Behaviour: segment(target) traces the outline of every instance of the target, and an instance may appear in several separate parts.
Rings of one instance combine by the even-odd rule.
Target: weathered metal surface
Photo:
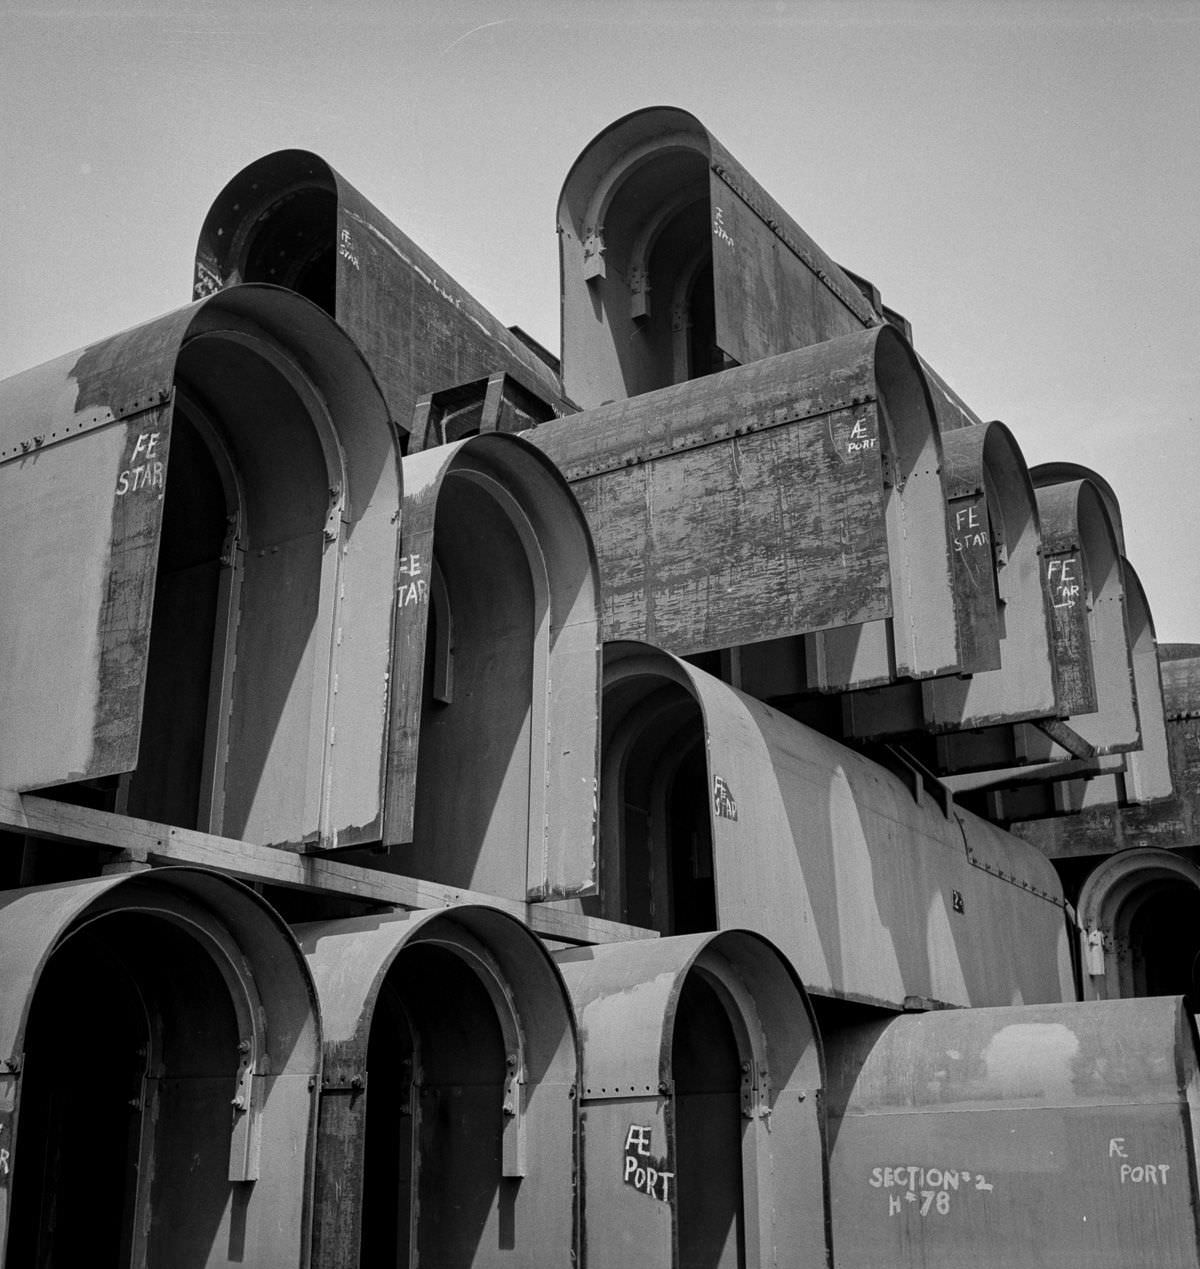
[[[404,555],[397,603],[389,767],[389,811],[384,840],[396,849],[378,863],[398,871],[509,898],[548,899],[584,892],[593,885],[600,659],[596,562],[587,526],[561,476],[543,455],[518,437],[486,434],[405,459]]]
[[[804,988],[785,958],[764,939],[743,930],[555,953],[579,1019],[583,1059],[582,1098],[584,1257],[591,1269],[621,1269],[633,1263],[658,1265],[824,1263],[828,1256],[818,1041]],[[718,1046],[726,1052],[728,1071],[708,1059]]]
[[[905,672],[926,674],[956,663],[948,551],[937,457],[923,386],[899,335],[882,327],[546,425],[529,434],[562,468],[588,516],[600,559],[606,638],[640,637],[683,654],[888,618],[898,601],[894,660]],[[860,670],[830,634],[818,685],[832,689]],[[877,642],[891,649],[892,639],[879,625]],[[864,673],[890,676],[873,663]]]
[[[566,410],[556,373],[523,342],[497,320],[319,156],[301,150],[284,150],[262,157],[234,176],[213,202],[200,233],[196,256],[194,294],[198,298],[237,282],[267,282],[291,287],[315,300],[351,335],[377,376],[397,426],[408,431],[418,396],[503,371],[553,410]],[[409,438],[410,453],[424,446],[424,435]]]
[[[395,1212],[412,1209],[412,1228],[397,1239],[434,1263],[450,1254],[451,1241],[466,1238],[470,1265],[507,1264],[515,1254],[522,1264],[557,1269],[577,1256],[575,1206],[578,1057],[574,1018],[559,972],[538,938],[523,923],[494,908],[461,905],[447,911],[313,923],[296,928],[319,990],[325,1034],[325,1053],[315,1179],[313,1262],[329,1269],[358,1266],[363,1250],[382,1251],[386,1239],[394,1238]],[[432,1001],[412,986],[413,975],[436,973],[436,960],[409,971],[413,948],[449,953],[483,989],[476,1004],[495,1015],[471,1032],[470,1002],[446,992]],[[387,1167],[370,1139],[403,1132],[395,1117],[413,1116],[413,1140],[440,1133],[442,1143],[426,1143],[410,1176],[367,1174]],[[497,1028],[504,1042],[494,1070],[478,1069],[483,1095],[464,1082],[453,1056],[439,1048],[443,1031],[459,1046],[484,1048],[484,1033]],[[395,1042],[412,1050],[407,1074],[382,1060],[394,1050],[384,1032],[410,1029],[413,1039],[398,1035]],[[472,1149],[447,1154],[445,1139],[459,1130]],[[498,1128],[500,1159],[486,1158]],[[407,1079],[412,1087],[397,1098],[393,1088]]]
[[[97,1141],[88,1138],[86,1123],[52,1122],[52,1138],[21,1134],[22,1112],[35,1124],[61,1099],[56,1080],[77,1078],[73,1066],[60,1073],[54,1053],[46,1051],[49,1018],[58,1012],[70,1027],[71,1008],[55,966],[89,935],[96,955],[106,956],[106,940],[133,938],[144,959],[120,957],[148,1015],[147,1077],[136,1106],[143,1114],[138,1168],[116,1197],[124,1206],[125,1236],[158,1263],[222,1262],[229,1246],[240,1248],[246,1262],[281,1268],[298,1263],[305,1250],[309,1160],[320,1044],[315,992],[292,934],[269,906],[249,889],[219,874],[191,869],[165,869],[4,893],[0,898],[0,971],[6,988],[0,999],[0,1104],[5,1165],[0,1172],[0,1251],[10,1230],[27,1250],[41,1182],[35,1161],[46,1149],[57,1150],[58,1232],[33,1231],[41,1246],[56,1238],[70,1244],[87,1212],[62,1209],[71,1198],[86,1208],[89,1201],[71,1178],[95,1169]],[[110,1104],[124,1123],[130,1117],[119,1082],[85,1085],[90,1114],[97,1122]],[[102,1047],[118,1052],[131,1041],[119,1028],[119,985],[111,971],[94,989],[107,994],[110,1016]],[[94,1255],[116,1257],[107,1239],[123,1237],[119,1227],[95,1231]],[[124,1141],[104,1142],[109,1173],[124,1166]],[[195,962],[167,984],[171,956],[186,949]],[[25,1210],[16,1225],[5,1220],[12,1185]],[[227,1018],[234,1028],[227,1053],[211,1047]],[[213,1079],[213,1060],[227,1073]],[[111,934],[124,921],[126,934]]]
[[[874,325],[882,320],[843,272],[690,113],[672,108],[654,108],[633,113],[608,127],[583,150],[565,180],[558,207],[563,326],[563,366],[567,393],[585,409],[679,382],[715,368],[711,357],[744,364]]]
[[[0,387],[7,429],[14,435],[34,427],[42,442],[29,450],[5,440],[14,457],[0,465],[6,538],[24,546],[5,555],[3,583],[31,601],[5,607],[1,637],[21,669],[2,686],[5,717],[56,720],[31,735],[7,728],[0,772],[8,787],[32,788],[132,771],[144,736],[143,701],[156,718],[148,764],[131,786],[131,799],[149,812],[260,841],[378,840],[382,813],[384,728],[400,498],[398,445],[374,381],[351,342],[315,306],[275,288],[241,286],[16,377]],[[218,504],[203,511],[218,527],[206,566],[217,579],[206,615],[193,614],[198,583],[180,571],[170,605],[159,561],[164,501],[187,507],[202,478],[187,458],[171,485],[170,436],[184,417],[191,456],[203,455]],[[163,732],[193,735],[193,804],[176,808],[178,771],[166,767],[153,782]],[[186,555],[195,526],[188,511],[170,521],[174,555]],[[156,628],[158,662],[169,678],[153,679]],[[184,707],[182,685],[191,685],[195,701]],[[206,620],[214,633],[195,634]]]
[[[905,1017],[842,1034],[827,1044],[831,1144],[830,1177],[834,1243],[841,1266],[997,1267],[1104,1266],[1120,1269],[1145,1264],[1181,1269],[1200,1264],[1193,1143],[1198,1085],[1195,1026],[1179,997],[945,1012]]]
[[[1101,861],[1087,874],[1077,900],[1080,976],[1084,1000],[1155,996],[1195,990],[1194,961],[1200,946],[1200,930],[1190,917],[1200,905],[1200,868],[1184,853],[1151,845],[1122,850]]]
[[[1127,755],[1128,773],[1124,794],[1131,802],[1142,803],[1169,797],[1173,791],[1169,760],[1164,699],[1152,617],[1144,589],[1136,572],[1126,559],[1122,558],[1121,567],[1141,741],[1141,746]]]
[[[945,491],[941,476],[942,450],[927,384],[911,349],[891,328],[883,328],[876,344],[875,375],[879,392],[884,469],[884,516],[888,545],[893,611],[890,621],[821,631],[804,639],[810,687],[828,692],[863,688],[901,678],[921,679],[958,672],[963,667],[959,631],[959,601],[952,585],[950,536],[946,522]]]
[[[173,356],[185,324],[178,317],[139,328],[0,383],[0,529],[8,546],[0,563],[0,586],[9,598],[0,609],[0,635],[8,670],[0,684],[0,781],[10,787],[34,787],[129,770],[136,762],[140,712],[169,443]]]
[[[1122,752],[1137,747],[1140,741],[1123,584],[1115,534],[1105,501],[1090,482],[1076,480],[1036,488],[1042,526],[1046,583],[1050,598],[1054,651],[1058,677],[1060,702],[1067,712],[1069,724],[1102,753]]]
[[[842,705],[847,735],[866,738],[906,732],[939,733],[993,727],[999,723],[1051,717],[1060,712],[1056,699],[1048,606],[1042,580],[1040,531],[1033,489],[1016,442],[1004,425],[996,422],[952,430],[942,436],[955,603],[963,674],[928,679],[917,689],[903,684],[849,694]],[[957,739],[949,736],[938,748],[943,770],[957,769],[969,759],[956,757]]]
[[[951,811],[915,782],[908,783],[859,755],[695,668],[658,652],[631,644],[610,649],[605,704],[622,690],[621,708],[638,725],[619,737],[604,762],[605,851],[602,886],[618,882],[622,845],[638,815],[668,820],[658,833],[672,833],[669,802],[623,806],[620,769],[644,730],[659,726],[654,701],[674,707],[663,686],[677,684],[702,707],[689,732],[664,725],[658,750],[636,751],[639,762],[662,765],[693,741],[702,745],[716,915],[720,925],[755,928],[783,948],[810,991],[859,998],[901,1008],[910,997],[960,1006],[1058,999],[1071,988],[1061,889],[1054,871],[1040,854],[966,811]],[[1005,861],[985,869],[978,862],[996,855]],[[646,702],[640,718],[631,712],[636,698]],[[651,869],[663,869],[663,860],[652,856]],[[702,814],[698,806],[674,814]]]

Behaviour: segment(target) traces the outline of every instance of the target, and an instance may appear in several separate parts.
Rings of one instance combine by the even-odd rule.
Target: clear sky
[[[0,377],[175,307],[189,299],[193,246],[209,203],[232,174],[267,151],[293,146],[319,152],[496,314],[558,349],[556,199],[570,162],[603,126],[640,106],[671,103],[693,111],[834,258],[877,283],[887,303],[911,319],[916,347],[982,416],[1008,422],[1030,463],[1063,459],[1095,468],[1111,482],[1123,506],[1128,554],[1146,586],[1161,641],[1200,641],[1200,372],[1197,273],[1200,237],[1200,0],[588,0],[324,0],[150,0],[146,3],[0,3]]]

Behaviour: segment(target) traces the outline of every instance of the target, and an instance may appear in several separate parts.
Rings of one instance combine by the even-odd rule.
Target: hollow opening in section
[[[538,578],[510,507],[491,491],[492,482],[453,472],[446,478],[439,500],[435,530],[438,557],[420,560],[421,577],[401,593],[405,598],[427,593],[429,603],[414,819],[415,854],[406,865],[443,881],[501,894],[524,893],[534,718],[533,685],[544,683],[548,611],[544,565]],[[504,850],[486,847],[504,840]]]
[[[241,247],[241,281],[276,284],[298,292],[335,317],[337,245],[337,196],[332,188],[305,186],[283,195],[252,222]]]
[[[365,1269],[394,1269],[416,1265],[471,1266],[491,1264],[511,1240],[512,1209],[517,1181],[502,1178],[503,1109],[508,1052],[494,1005],[480,977],[461,956],[442,947],[416,944],[399,953],[381,988],[372,1022],[368,1046],[368,1094],[360,1265]]]
[[[678,684],[666,683],[652,690],[607,733],[603,758],[601,888],[603,913],[611,918],[652,929],[666,935],[710,931],[717,927],[713,851],[707,759],[701,712],[693,697]],[[620,711],[622,692],[611,695],[614,720]]]
[[[222,615],[227,621],[229,560],[224,549],[238,511],[194,415],[181,402],[174,414],[151,627],[138,766],[128,779],[123,808],[126,814],[189,828],[208,826],[201,808],[206,769],[213,764],[207,741],[213,684],[214,647]]]
[[[1146,884],[1131,895],[1119,917],[1118,936],[1121,944],[1128,948],[1128,974],[1130,993],[1135,996],[1185,995],[1193,1009],[1200,1007],[1200,890],[1186,880],[1163,878]]]
[[[237,1019],[226,984],[211,955],[192,937],[168,920],[146,914],[120,912],[98,918],[68,937],[52,955],[38,982],[27,1025],[18,1122],[20,1166],[14,1170],[13,1220],[7,1264],[27,1266],[89,1265],[101,1269],[147,1263],[190,1268],[208,1263],[228,1206],[231,1110],[239,1058]]]
[[[678,1269],[744,1269],[746,1258],[742,1146],[743,1124],[741,1107],[742,1057],[731,1020],[722,1000],[700,971],[690,973],[681,991],[672,1038],[672,1073],[674,1082],[675,1218]]]

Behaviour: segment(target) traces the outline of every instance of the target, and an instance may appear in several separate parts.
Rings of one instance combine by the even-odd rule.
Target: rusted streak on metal
[[[571,482],[603,475],[646,463],[668,455],[705,447],[790,424],[833,415],[856,406],[874,404],[878,398],[874,394],[863,393],[825,403],[814,409],[778,407],[761,417],[740,415],[738,423],[718,424],[710,429],[700,428],[673,435],[669,443],[630,449],[619,457],[614,456],[606,462],[570,464],[562,468],[564,476]],[[578,416],[573,421],[578,426]]]

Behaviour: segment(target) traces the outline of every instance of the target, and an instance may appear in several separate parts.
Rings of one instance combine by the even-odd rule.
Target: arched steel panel
[[[910,350],[891,328],[876,328],[541,426],[529,438],[559,463],[589,518],[600,559],[606,638],[641,638],[683,654],[851,626],[854,633],[827,633],[812,640],[811,685],[830,691],[899,674],[922,677],[958,666],[939,444],[924,384]]]
[[[364,1195],[375,1180],[366,1177],[368,1117],[372,1112],[372,1092],[404,1078],[398,1069],[367,1069],[373,1027],[394,1025],[379,1010],[380,993],[397,964],[412,947],[442,948],[466,964],[491,999],[507,1055],[503,1107],[498,1101],[489,1111],[503,1121],[500,1175],[511,1180],[512,1193],[489,1214],[470,1264],[506,1264],[515,1253],[523,1264],[556,1269],[575,1255],[576,1106],[578,1058],[574,1019],[560,974],[540,940],[516,919],[496,909],[467,905],[446,910],[349,919],[302,925],[296,928],[318,988],[325,1027],[325,1058],[317,1150],[314,1260],[329,1269],[358,1266],[363,1236]],[[443,1176],[440,1183],[452,1190],[469,1185],[473,1173],[460,1166],[461,1175]],[[482,1142],[494,1127],[490,1121],[476,1125]],[[419,1030],[424,1023],[410,1011],[410,1025]],[[443,1008],[452,1014],[459,1004],[447,998]],[[470,1205],[470,1196],[461,1192],[454,1201]]]
[[[707,1263],[717,1263],[718,1245],[732,1258],[734,1233],[704,1220],[703,1209],[710,1206],[740,1225],[740,1250],[747,1264],[773,1264],[796,1258],[823,1262],[827,1255],[820,1049],[809,1001],[793,967],[768,940],[742,929],[627,944],[614,944],[555,952],[578,1016],[583,1056],[582,1103],[585,1258],[591,1269],[617,1269],[635,1262],[678,1266],[696,1262],[682,1252],[690,1242],[700,1242]],[[738,1082],[724,1094],[739,1103],[738,1126],[704,1150],[687,1149],[683,1046],[707,1044],[701,1020],[687,1018],[689,987],[698,980],[713,991],[737,1051]],[[723,1110],[711,1093],[704,1112],[711,1121]],[[698,1231],[687,1228],[688,1219],[705,1227]]]
[[[389,766],[389,813],[384,840],[395,847],[386,864],[402,872],[511,898],[537,900],[579,893],[593,884],[600,658],[596,561],[586,522],[560,474],[542,454],[517,436],[491,433],[405,459],[404,574],[398,602]],[[476,789],[470,800],[461,796],[464,780]],[[439,583],[446,601],[439,616]]]
[[[1145,1262],[1180,1269],[1200,1264],[1194,1150],[1198,1072],[1195,1023],[1180,997],[934,1012],[867,1025],[843,1034],[827,1047],[833,1237],[839,1266],[995,1267],[1085,1264],[1120,1269]]]
[[[811,992],[854,998],[898,1008],[917,1000],[969,1006],[1058,999],[1072,991],[1061,887],[1052,866],[1039,851],[967,812],[950,806],[856,753],[681,661],[637,644],[609,648],[605,698],[624,710],[673,682],[698,702],[703,716],[692,723],[705,755],[717,924],[757,929],[784,949]],[[623,808],[605,780],[601,879],[603,904],[622,849]],[[681,736],[666,734],[672,751],[683,745]],[[614,767],[605,755],[606,777]]]
[[[710,261],[713,280],[698,283],[710,289],[714,341],[727,360],[745,364],[877,324],[882,320],[847,276],[692,115],[676,108],[656,107],[632,113],[606,128],[582,152],[566,177],[558,207],[561,276],[564,375],[567,393],[586,409],[688,378],[675,353],[687,298],[677,293],[677,279],[702,272]]]
[[[415,407],[420,395],[503,371],[552,408],[564,409],[557,374],[536,352],[499,322],[323,159],[303,150],[283,150],[259,158],[231,179],[213,202],[202,227],[196,253],[194,293],[197,299],[239,282],[269,282],[295,289],[321,305],[355,341],[379,380],[397,427],[409,433]],[[424,430],[409,439],[408,453],[425,444]]]
[[[204,1254],[202,1239],[211,1239],[213,1263],[222,1262],[227,1247],[241,1247],[246,1259],[265,1266],[295,1266],[306,1250],[315,1079],[320,1066],[320,1031],[314,987],[291,932],[269,905],[246,886],[214,872],[189,868],[167,868],[8,892],[0,897],[0,973],[6,988],[0,999],[0,1051],[8,1055],[0,1070],[0,1148],[6,1150],[0,1185],[0,1222],[7,1231],[7,1204],[11,1185],[21,1179],[21,1087],[34,1074],[24,1062],[30,1014],[42,977],[55,955],[85,928],[101,929],[110,918],[141,914],[176,926],[222,969],[237,1022],[240,1054],[231,1052],[228,1094],[235,1094],[230,1121],[189,1117],[186,1086],[167,1114],[144,1129],[146,1159],[137,1203],[162,1263],[179,1263],[182,1257]],[[228,1181],[210,1177],[202,1190],[155,1183],[193,1156],[196,1169],[203,1153],[211,1172],[213,1154],[229,1159]],[[172,984],[173,1004],[186,1013],[190,1006],[192,1037],[203,1037],[212,1020],[189,1003],[188,982]],[[216,1193],[216,1207],[192,1210]],[[152,1072],[157,1079],[170,1079],[169,1067]],[[155,1134],[170,1130],[170,1140],[160,1143]],[[96,1096],[117,1096],[119,1091],[100,1089]],[[168,1155],[155,1163],[153,1152],[160,1149]],[[252,1189],[234,1188],[253,1179]],[[116,1034],[100,1042],[117,1043]]]
[[[138,760],[172,428],[181,410],[220,461],[228,523],[213,566],[223,570],[215,633],[195,672],[209,677],[205,791],[192,825],[264,842],[378,838],[382,816],[384,712],[399,531],[400,474],[397,441],[375,381],[352,344],[317,307],[276,287],[237,287],[8,380],[0,388],[5,423],[0,445],[0,508],[7,542],[2,585],[26,602],[5,606],[0,633],[16,670],[0,686],[0,710],[10,719],[39,717],[38,729],[6,728],[0,762],[5,784],[27,789],[132,771]],[[330,738],[345,717],[336,748]]]
[[[1112,754],[1136,748],[1140,740],[1125,601],[1117,539],[1104,497],[1089,481],[1072,480],[1038,487],[1037,496],[1043,531],[1046,583],[1050,595],[1054,651],[1059,678],[1060,700],[1067,711],[1069,725],[1101,754]]]
[[[964,668],[975,669],[970,679],[939,678],[922,686],[926,720],[934,729],[979,727],[1003,721],[1055,716],[1058,712],[1050,640],[1050,619],[1042,580],[1041,537],[1035,496],[1022,455],[1010,431],[998,421],[942,434],[956,594],[971,617],[963,628]]]

